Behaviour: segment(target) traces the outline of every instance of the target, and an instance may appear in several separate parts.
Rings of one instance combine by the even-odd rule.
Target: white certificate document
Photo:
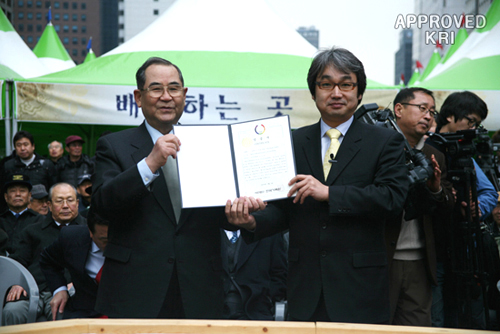
[[[177,157],[178,170],[181,190],[182,208],[224,206],[227,200],[233,201],[236,197],[250,196],[267,201],[285,198],[291,188],[288,183],[296,174],[289,118],[287,115],[228,125],[174,125],[174,134],[179,138],[181,145]]]

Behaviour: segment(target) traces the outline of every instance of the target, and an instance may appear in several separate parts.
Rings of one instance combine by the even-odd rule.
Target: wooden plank
[[[392,334],[474,334],[478,334],[477,330],[454,329],[450,328],[424,327],[402,326],[380,325],[357,324],[347,323],[334,323],[318,322],[316,325],[316,334]],[[495,331],[480,331],[481,334],[499,334]]]
[[[68,320],[52,321],[33,323],[20,325],[6,326],[0,327],[0,333],[3,334],[77,334],[88,333],[88,319],[76,319],[74,320]]]
[[[107,320],[93,320],[89,321],[89,333],[112,334],[151,333],[170,333],[225,334],[239,333],[248,334],[316,334],[315,324],[310,322],[286,322],[264,321],[240,321],[218,320],[147,320],[125,319],[109,319]]]

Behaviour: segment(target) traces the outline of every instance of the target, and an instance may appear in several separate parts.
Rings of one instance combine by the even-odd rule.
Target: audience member
[[[226,205],[226,214],[229,221],[249,231],[242,230],[243,237],[249,240],[256,240],[289,228],[289,240],[287,290],[289,320],[300,321],[326,321],[381,324],[390,322],[388,265],[384,237],[385,224],[388,220],[402,211],[409,185],[404,154],[403,136],[396,131],[367,124],[355,119],[354,113],[361,100],[366,87],[366,77],[362,63],[350,52],[344,49],[334,48],[318,53],[311,64],[307,78],[309,89],[322,118],[318,123],[293,131],[293,141],[297,174],[289,183],[292,187],[288,195],[296,194],[295,198],[272,202],[264,209],[264,203],[260,200],[240,198]],[[247,212],[259,210],[251,215]]]
[[[0,228],[4,230],[9,237],[7,244],[7,253],[14,253],[14,247],[20,236],[22,231],[25,227],[44,219],[38,213],[28,208],[32,186],[28,176],[23,174],[10,174],[6,179],[6,181],[3,187],[4,197],[8,207],[9,208],[0,215]]]
[[[92,194],[87,191],[92,185],[91,176],[90,174],[83,174],[78,177],[77,187],[79,203],[79,209],[80,215],[83,211],[87,211],[90,205],[91,199],[91,195]]]
[[[56,169],[58,176],[58,182],[66,182],[71,184],[77,188],[78,183],[78,176],[85,174],[92,174],[94,170],[94,164],[90,159],[88,155],[82,153],[84,141],[80,136],[74,135],[66,137],[66,150],[69,154],[64,156],[57,162]]]
[[[16,260],[26,267],[36,280],[39,290],[39,304],[37,317],[37,321],[45,321],[52,318],[51,309],[49,304],[52,298],[52,294],[47,285],[45,277],[41,271],[40,264],[40,255],[44,248],[52,244],[57,238],[61,229],[69,225],[86,225],[86,220],[78,215],[78,203],[76,189],[71,185],[67,183],[57,183],[50,188],[49,193],[51,215],[46,216],[43,220],[27,226],[22,232],[14,252],[10,257]],[[6,304],[3,311],[2,325],[7,325],[22,324],[27,322],[27,318],[29,302],[23,298],[28,294],[21,286],[13,286],[8,293],[6,297]],[[67,277],[69,282],[69,274]]]
[[[285,247],[283,236],[279,233],[250,244],[246,243],[239,238],[240,231],[231,231],[221,230],[222,248],[222,262],[225,274],[224,287],[225,296],[223,318],[228,319],[251,320],[274,320],[275,302],[286,299],[286,285],[287,265]]]
[[[223,291],[220,228],[235,229],[227,221],[222,208],[181,209],[179,187],[175,160],[180,144],[179,140],[171,131],[183,113],[187,89],[184,84],[181,72],[177,66],[161,58],[151,57],[136,72],[137,88],[134,92],[135,101],[142,110],[146,121],[138,127],[103,136],[98,140],[96,154],[97,167],[92,186],[92,206],[100,216],[109,221],[109,240],[104,254],[106,258],[97,297],[96,311],[114,318],[158,318],[221,319],[223,303]]]
[[[61,142],[57,141],[52,141],[48,146],[49,154],[49,158],[54,164],[55,165],[62,157],[64,153],[63,145]]]
[[[44,185],[41,184],[33,186],[31,193],[31,198],[28,207],[43,216],[47,215],[49,211],[49,201],[48,194]]]
[[[35,143],[32,134],[26,131],[20,131],[15,134],[13,139],[16,155],[14,158],[6,162],[4,166],[5,175],[11,173],[24,174],[30,177],[31,185],[43,184],[48,189],[56,180],[54,167],[49,160],[42,157],[35,153]]]
[[[100,273],[104,262],[103,252],[107,244],[108,222],[91,212],[87,219],[88,226],[72,226],[62,229],[56,241],[45,249],[41,255],[40,266],[47,280],[48,285],[53,294],[50,304],[52,312],[52,320],[56,320],[57,314],[63,314],[62,319],[79,318],[92,318],[100,315],[94,310]],[[66,268],[71,276],[71,281],[76,291],[71,298],[68,292],[66,278],[63,273]]]
[[[428,163],[432,166],[433,173],[425,183],[412,184],[408,195],[403,214],[399,216],[394,224],[388,224],[386,231],[386,241],[388,248],[390,268],[390,283],[391,323],[395,325],[422,326],[431,327],[432,285],[437,285],[436,268],[436,253],[433,226],[444,223],[452,213],[454,202],[451,183],[447,180],[445,157],[439,150],[425,143],[424,137],[433,122],[433,118],[436,113],[433,93],[427,89],[415,87],[403,89],[397,94],[394,100],[394,113],[397,125],[403,133],[414,155],[423,154],[429,159]]]

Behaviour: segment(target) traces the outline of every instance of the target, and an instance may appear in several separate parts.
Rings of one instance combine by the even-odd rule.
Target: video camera
[[[462,130],[452,133],[429,133],[430,139],[449,155],[450,159],[448,170],[460,170],[466,167],[473,168],[472,157],[476,156],[476,161],[488,178],[499,192],[500,187],[496,171],[498,160],[496,153],[499,148],[499,144],[493,144],[487,130],[482,127],[476,129]]]
[[[427,158],[424,153],[411,147],[405,137],[405,145],[406,165],[408,169],[408,177],[410,181],[410,187],[423,183],[429,179],[433,174],[433,167],[431,162]],[[354,114],[355,118],[369,124],[380,126],[395,130],[405,136],[402,132],[395,121],[391,109],[380,109],[376,103],[363,104]]]

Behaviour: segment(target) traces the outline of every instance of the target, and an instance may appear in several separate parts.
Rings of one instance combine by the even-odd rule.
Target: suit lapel
[[[261,241],[253,242],[249,244],[247,244],[243,239],[242,241],[240,236],[239,244],[238,263],[237,261],[236,271],[237,271],[243,266],[255,249],[260,242]]]
[[[320,121],[309,128],[305,134],[305,138],[304,145],[301,149],[305,157],[305,160],[309,167],[312,172],[311,174],[317,179],[323,182],[324,178],[321,153],[321,134]]]
[[[150,190],[151,190],[154,196],[170,220],[175,225],[177,225],[166,182],[162,169],[160,167],[159,171],[160,175],[152,182]],[[143,123],[137,128],[138,134],[131,145],[136,149],[132,153],[132,158],[136,164],[144,158],[148,156],[154,146],[150,135],[144,123]]]
[[[358,152],[360,148],[359,143],[362,139],[361,132],[358,127],[355,119],[347,131],[347,132],[341,144],[337,154],[336,161],[332,165],[330,172],[326,181],[326,185],[332,185],[342,172],[349,164]]]

